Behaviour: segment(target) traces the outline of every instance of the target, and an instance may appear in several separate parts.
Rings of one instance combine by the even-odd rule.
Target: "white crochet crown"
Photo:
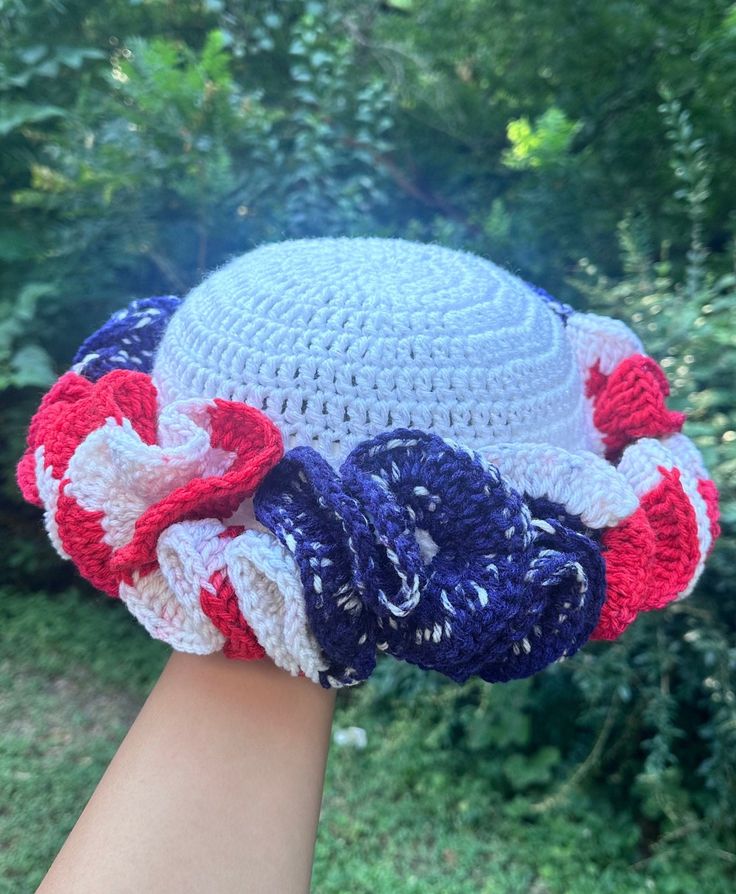
[[[262,410],[280,428],[286,448],[312,446],[335,465],[360,441],[396,427],[420,428],[480,450],[492,443],[525,441],[601,452],[588,418],[580,371],[560,317],[523,281],[484,258],[435,245],[381,238],[298,239],[259,247],[213,273],[189,294],[167,327],[151,373],[163,406],[181,398],[217,397],[239,401]]]

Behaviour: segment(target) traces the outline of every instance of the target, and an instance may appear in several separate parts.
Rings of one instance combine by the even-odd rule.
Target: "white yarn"
[[[674,457],[681,472],[681,482],[694,508],[697,523],[700,552],[700,560],[690,584],[677,599],[685,598],[692,592],[704,568],[707,554],[712,544],[711,528],[705,501],[697,488],[697,480],[709,478],[702,456],[693,441],[682,433],[677,433],[661,439],[661,443]]]
[[[64,548],[59,533],[56,518],[60,486],[61,482],[53,476],[53,468],[45,466],[45,448],[42,444],[34,452],[35,464],[35,477],[40,499],[44,508],[44,525],[53,546],[62,559],[69,561],[70,557]]]
[[[214,625],[201,608],[200,593],[203,588],[212,594],[216,591],[210,581],[214,572],[225,570],[225,551],[230,541],[219,536],[226,528],[219,520],[206,519],[175,523],[165,530],[158,540],[157,551],[158,569],[145,577],[135,574],[133,585],[120,584],[120,596],[131,612],[155,637],[164,641],[177,650],[198,654],[207,654],[221,650],[225,643],[225,637]]]
[[[662,479],[662,475],[658,468],[660,465],[669,470],[678,466],[674,456],[663,444],[659,439],[649,438],[642,438],[625,448],[618,466],[618,470],[626,479],[640,498],[656,487]],[[683,470],[682,479],[687,475]]]
[[[359,441],[395,427],[419,427],[478,449],[495,442],[528,441],[553,444],[573,451],[585,443],[585,404],[580,372],[560,317],[521,280],[487,260],[470,253],[397,239],[298,239],[258,247],[212,274],[190,293],[172,318],[157,352],[152,376],[162,407],[184,397],[218,397],[237,400],[263,410],[282,432],[286,449],[299,445],[312,446],[336,466]]]
[[[552,445],[526,444],[499,444],[485,448],[484,457],[497,467],[515,489],[534,498],[545,497],[564,506],[570,514],[580,516],[584,524],[593,529],[614,526],[634,512],[640,501],[629,484],[616,468],[603,459],[588,451],[574,453]]]
[[[213,628],[209,631],[200,623],[197,615],[189,614],[168,583],[161,570],[157,569],[143,577],[138,571],[134,572],[132,585],[121,583],[119,590],[120,597],[134,617],[142,624],[152,637],[166,642],[176,650],[196,654],[208,654],[222,649],[226,639]]]
[[[202,610],[200,602],[200,592],[203,588],[213,595],[216,588],[209,582],[213,574],[225,568],[225,551],[228,541],[218,536],[225,531],[225,526],[215,518],[176,523],[167,528],[159,538],[157,546],[157,556],[160,568],[170,587],[185,610],[195,617],[197,627],[206,639],[218,631]]]
[[[593,365],[607,376],[628,356],[645,352],[640,338],[622,321],[591,313],[568,314],[565,322],[531,287],[491,262],[470,253],[399,239],[300,239],[261,246],[213,273],[188,295],[168,326],[156,356],[152,376],[163,409],[182,399],[204,397],[238,400],[260,409],[280,428],[286,449],[309,445],[337,467],[356,443],[396,427],[418,427],[483,453],[518,490],[559,503],[593,529],[614,526],[633,513],[644,493],[660,481],[647,444],[616,467],[606,461],[603,435],[593,424],[594,400],[585,396],[585,382]],[[295,674],[300,669],[315,680],[324,659],[307,629],[298,570],[290,554],[253,519],[252,501],[247,500],[229,522],[245,521],[250,530],[228,545],[228,568],[242,611],[272,659]],[[704,501],[697,492],[694,459],[681,465],[692,472],[682,480],[698,516],[701,556],[710,535]],[[431,557],[433,544],[420,540],[423,557]],[[681,462],[673,450],[665,466]]]
[[[317,642],[308,625],[300,574],[294,558],[271,533],[249,530],[230,541],[226,551],[227,572],[237,596],[241,612],[252,628],[259,642],[275,663],[293,675],[302,670],[309,679],[319,683],[319,672],[327,669],[327,664]]]
[[[626,447],[617,467],[605,460],[604,435],[593,425],[594,399],[585,396],[585,383],[592,366],[607,376],[630,355],[646,353],[638,336],[621,321],[594,314],[570,313],[491,261],[466,252],[397,239],[294,239],[257,248],[213,273],[194,289],[171,318],[155,357],[152,374],[159,409],[156,444],[146,444],[128,419],[109,418],[79,443],[64,472],[64,491],[82,510],[99,515],[104,542],[115,551],[131,543],[141,514],[193,480],[224,475],[237,456],[211,445],[214,398],[234,400],[263,411],[280,430],[286,450],[310,445],[336,467],[359,442],[398,427],[419,428],[486,457],[519,492],[558,503],[592,529],[611,528],[630,516],[663,476],[657,467],[680,469],[682,485],[696,515],[700,558],[682,598],[691,592],[700,576],[712,539],[706,503],[696,486],[709,476],[697,447],[684,434],[642,439]],[[155,569],[119,586],[119,596],[150,634],[180,651],[204,654],[222,650],[227,640],[201,608],[202,592],[215,596],[214,575],[221,572],[231,584],[241,613],[271,660],[287,671],[319,682],[330,664],[309,626],[300,571],[291,552],[255,518],[250,497],[228,519],[173,522],[158,538]],[[60,485],[40,446],[34,453],[36,482],[51,543],[67,559],[56,521]],[[421,595],[397,566],[405,603],[387,605],[396,615],[409,612]],[[415,531],[422,559],[428,564],[439,549],[427,530]],[[235,537],[221,536],[232,524],[247,529]]]
[[[117,550],[132,540],[136,522],[145,509],[163,499],[178,487],[187,485],[193,478],[224,474],[235,454],[211,447],[209,409],[214,403],[200,399],[177,402],[164,409],[159,417],[158,444],[147,445],[125,417],[120,425],[114,418],[107,419],[104,425],[87,436],[75,450],[68,465],[66,493],[77,501],[80,507],[90,512],[102,512],[101,525],[105,533],[104,542]]]
[[[566,332],[574,351],[580,369],[588,369],[598,361],[600,365],[600,372],[605,375],[610,375],[618,364],[631,355],[645,352],[641,340],[625,323],[617,319],[592,313],[575,313],[569,317]]]
[[[708,479],[710,475],[706,468],[702,455],[695,443],[689,437],[679,432],[661,438],[661,443],[677,457],[679,467],[686,470],[696,479]]]

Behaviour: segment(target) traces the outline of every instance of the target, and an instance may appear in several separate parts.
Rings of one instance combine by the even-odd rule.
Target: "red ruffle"
[[[607,595],[600,618],[591,638],[611,640],[617,638],[641,611],[662,608],[685,590],[692,579],[700,557],[696,514],[690,500],[682,487],[680,470],[657,466],[662,478],[657,486],[643,496],[636,512],[617,526],[606,531],[602,538],[603,553],[606,564]]]
[[[648,517],[644,509],[640,506],[633,514],[618,525],[605,531],[602,538],[602,551],[606,567],[606,597],[599,620],[591,639],[615,640],[636,617],[645,596],[650,579],[650,569],[656,546],[656,539]]]
[[[685,414],[668,410],[665,402],[671,390],[665,374],[653,358],[637,354],[628,357],[616,366],[609,376],[600,372],[600,360],[589,369],[586,384],[586,395],[593,398],[594,404],[593,422],[597,430],[603,433],[607,459],[612,462],[616,461],[624,447],[643,437],[659,438],[680,431],[686,418]]]
[[[24,498],[35,505],[41,506],[35,474],[35,453],[38,447],[43,445],[45,467],[51,467],[53,476],[58,480],[63,478],[72,455],[86,436],[103,425],[106,419],[112,417],[121,425],[123,417],[128,418],[143,441],[148,444],[156,443],[156,391],[149,377],[142,373],[123,370],[115,370],[94,383],[73,372],[68,372],[61,377],[44,397],[30,424],[27,439],[27,448],[17,467],[17,479]]]
[[[141,568],[154,561],[157,541],[164,529],[177,522],[207,518],[223,519],[230,516],[246,498],[251,497],[266,474],[283,457],[283,443],[279,430],[261,411],[241,403],[216,399],[209,411],[211,427],[210,439],[212,447],[235,453],[236,457],[229,469],[223,475],[193,479],[144,511],[136,523],[134,536],[130,543],[115,552],[113,559],[113,567],[126,575],[129,583],[132,570]]]
[[[227,658],[243,660],[259,660],[265,656],[265,651],[258,641],[254,632],[240,611],[236,593],[229,579],[225,573],[218,571],[211,576],[209,583],[214,592],[203,586],[200,592],[200,604],[203,611],[216,627],[226,638],[223,652]],[[245,529],[240,526],[229,526],[219,536],[223,539],[231,539],[241,534]]]
[[[18,480],[26,500],[42,506],[36,480],[36,449],[43,445],[45,464],[60,483],[56,522],[62,546],[84,577],[98,589],[117,597],[122,579],[132,584],[134,570],[145,575],[156,567],[156,548],[159,536],[169,525],[186,520],[230,517],[244,499],[251,497],[266,474],[283,456],[283,444],[278,428],[259,410],[239,403],[217,399],[208,407],[211,447],[235,454],[233,461],[223,475],[194,478],[142,512],[137,520],[131,542],[115,551],[106,541],[104,512],[84,510],[66,491],[67,469],[73,454],[86,437],[112,419],[120,426],[126,419],[148,446],[157,443],[157,392],[148,374],[117,369],[93,383],[73,372],[65,373],[45,396],[29,427],[27,450],[18,467]],[[213,576],[214,594],[202,588],[201,607],[228,640],[224,650],[230,657],[261,658],[265,653],[239,610],[236,595],[226,576],[220,573]]]

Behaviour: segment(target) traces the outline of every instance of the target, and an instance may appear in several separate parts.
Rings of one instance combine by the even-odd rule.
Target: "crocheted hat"
[[[468,253],[395,239],[300,239],[258,247],[210,275],[183,300],[169,296],[135,301],[84,342],[71,369],[53,385],[32,421],[17,477],[26,499],[42,507],[52,544],[95,586],[122,600],[149,632],[178,650],[256,660],[267,654],[280,666],[328,687],[351,685],[370,676],[379,650],[461,682],[474,674],[489,682],[525,677],[576,652],[588,639],[616,639],[638,614],[690,594],[718,535],[718,492],[695,445],[681,431],[685,415],[667,409],[668,379],[626,324],[608,317],[578,312],[483,258]]]

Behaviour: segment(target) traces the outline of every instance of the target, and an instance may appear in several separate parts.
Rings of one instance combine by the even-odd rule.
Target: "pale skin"
[[[306,894],[309,889],[335,695],[303,677],[293,677],[267,659],[245,662],[226,659],[223,655],[197,656],[174,653],[136,720],[38,890],[39,894],[175,894],[267,894]]]

